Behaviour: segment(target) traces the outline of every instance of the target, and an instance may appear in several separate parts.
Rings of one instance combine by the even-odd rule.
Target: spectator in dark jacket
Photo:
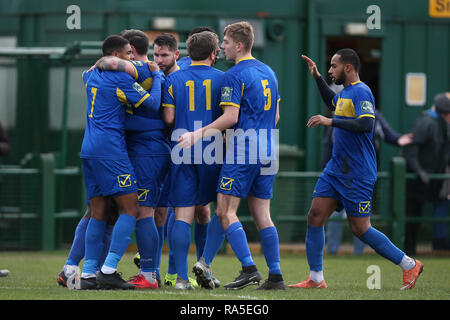
[[[413,125],[412,132],[414,136],[412,144],[404,148],[403,155],[406,159],[408,172],[412,172],[417,174],[418,178],[407,182],[407,195],[406,212],[407,216],[417,217],[421,215],[425,202],[437,200],[444,180],[430,180],[428,174],[431,173],[445,173],[446,167],[449,163],[450,155],[450,130],[447,128],[450,123],[450,93],[445,94],[443,93],[435,96],[434,105],[431,109],[424,111],[423,115]],[[415,255],[417,238],[419,223],[407,223],[405,233],[405,251],[407,255]]]

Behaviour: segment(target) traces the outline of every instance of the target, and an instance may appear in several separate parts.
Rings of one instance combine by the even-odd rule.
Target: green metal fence
[[[72,227],[65,231],[67,238],[71,241],[76,223],[83,215],[86,205],[83,179],[80,167],[72,167],[58,168],[58,155],[47,153],[33,156],[18,166],[0,166],[0,176],[2,180],[0,191],[0,250],[52,250],[61,246],[63,227],[63,221],[72,220]],[[441,222],[450,223],[450,217],[434,218],[427,215],[420,217],[407,217],[405,212],[406,196],[406,181],[417,177],[413,174],[406,173],[406,166],[403,158],[396,157],[392,159],[390,172],[378,172],[378,180],[374,190],[373,203],[372,223],[387,234],[398,247],[403,248],[404,242],[404,223],[413,221],[424,223]],[[271,203],[271,208],[273,219],[279,231],[280,243],[303,243],[306,231],[307,214],[311,203],[311,195],[320,172],[279,171],[274,182],[274,197]],[[259,241],[259,235],[249,213],[246,201],[242,201],[238,214],[246,230],[248,241]],[[430,174],[430,179],[450,179],[449,174]]]
[[[405,222],[419,222],[428,224],[434,222],[450,222],[450,216],[442,218],[436,218],[425,214],[420,217],[406,217],[406,180],[411,179],[416,179],[416,174],[406,173],[406,163],[402,157],[394,157],[391,161],[390,171],[384,172],[378,172],[378,179],[374,190],[371,223],[390,236],[391,240],[400,248],[404,248]],[[307,216],[311,203],[311,196],[316,182],[321,172],[282,171],[277,174],[274,185],[274,197],[271,203],[271,211],[273,220],[279,232],[280,243],[303,243],[305,238]],[[250,239],[260,239],[258,234],[244,200],[239,209],[243,215],[239,216]],[[430,174],[430,179],[450,179],[450,174]],[[331,218],[336,220],[341,218]]]
[[[0,192],[0,250],[53,250],[61,244],[61,231],[63,227],[62,220],[69,219],[76,221],[83,215],[85,203],[81,195],[84,194],[84,185],[80,168],[76,167],[57,168],[57,158],[55,154],[48,153],[38,155],[30,161],[18,166],[0,166],[1,187]],[[75,202],[65,200],[73,197],[77,198]],[[74,193],[74,186],[79,192]],[[70,234],[73,236],[73,229]]]

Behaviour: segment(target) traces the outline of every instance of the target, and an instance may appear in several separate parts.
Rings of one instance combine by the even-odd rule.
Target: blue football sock
[[[104,245],[103,241],[105,230],[107,225],[105,221],[97,220],[93,218],[90,218],[86,231],[85,255],[85,259],[83,268],[82,272],[89,274],[94,274],[97,270],[98,264]]]
[[[113,269],[117,269],[117,265],[128,247],[130,242],[132,233],[134,229],[136,222],[136,217],[126,214],[121,214],[116,222],[113,230],[111,242],[110,249],[103,265]]]
[[[311,271],[323,271],[323,253],[325,242],[325,236],[324,227],[317,227],[308,225],[307,228],[305,244],[306,248],[306,252],[307,260]]]
[[[71,265],[78,266],[80,261],[82,260],[85,254],[85,236],[87,227],[89,222],[89,218],[82,218],[79,222],[76,228],[74,237],[72,245],[65,265]]]
[[[173,229],[175,221],[175,215],[174,211],[169,208],[169,214],[167,220],[167,236],[169,249],[168,266],[168,274],[177,274],[177,272],[174,257],[174,252],[173,233]]]
[[[236,256],[244,267],[255,265],[252,258],[250,250],[248,246],[247,238],[244,230],[241,223],[238,221],[228,226],[225,231],[228,241]]]
[[[156,256],[157,277],[160,278],[160,273],[159,268],[161,263],[162,251],[164,243],[164,226],[160,226],[162,227],[156,227],[158,234],[158,244]]]
[[[156,257],[158,252],[159,246],[159,234],[153,217],[146,218],[137,220],[136,225],[135,233],[137,246],[140,254],[140,265],[141,271],[146,272],[152,272],[156,270],[156,264],[157,262]]]
[[[214,214],[209,223],[207,229],[207,236],[203,253],[203,257],[207,265],[210,265],[216,255],[218,251],[222,245],[225,238],[225,231],[222,226],[216,214]]]
[[[100,270],[105,260],[109,250],[111,242],[112,234],[114,226],[112,225],[107,225],[106,228],[103,240],[104,244],[101,256],[98,263],[98,268],[96,269]]]
[[[180,220],[176,220],[172,232],[174,248],[173,247],[174,255],[175,265],[177,272],[177,276],[182,278],[184,280],[188,280],[188,275],[187,271],[188,265],[188,255],[190,244],[191,233],[190,232],[191,225],[185,222]]]
[[[173,224],[175,220],[175,213],[173,208],[172,207],[168,207],[168,211],[165,224],[164,225],[164,239],[168,239],[168,237],[169,227],[173,227]]]
[[[196,247],[197,258],[197,262],[199,260],[203,253],[205,245],[208,223],[204,224],[195,223],[194,228],[194,239]]]
[[[277,230],[275,226],[271,226],[260,230],[261,242],[262,250],[264,254],[267,265],[269,268],[269,274],[281,274],[280,263],[279,239]]]
[[[370,227],[360,238],[360,240],[367,244],[379,254],[385,258],[396,264],[399,264],[405,254],[392,243],[384,234],[372,227]]]

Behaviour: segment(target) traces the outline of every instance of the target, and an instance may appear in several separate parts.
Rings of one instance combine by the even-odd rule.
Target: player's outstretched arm
[[[106,56],[101,58],[96,62],[95,67],[101,69],[101,70],[116,71],[120,71],[125,72],[131,76],[135,79],[137,78],[136,69],[131,62],[124,60],[114,56]]]
[[[353,119],[342,119],[334,118],[333,117],[331,126],[343,129],[347,131],[355,133],[370,132],[373,130],[375,119],[371,117],[359,117],[361,118]]]
[[[335,108],[332,102],[335,95],[335,92],[330,88],[322,77],[317,68],[315,62],[308,57],[302,54],[302,58],[308,65],[311,75],[315,78],[316,82],[318,88],[323,101],[330,110],[334,112]]]

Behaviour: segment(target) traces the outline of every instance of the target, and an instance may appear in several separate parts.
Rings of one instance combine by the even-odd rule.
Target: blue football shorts
[[[163,181],[163,185],[161,186],[160,197],[159,196],[157,207],[171,207],[171,205],[169,201],[170,187],[170,176],[169,178],[170,172],[170,168],[171,166],[169,162],[169,164],[168,171]]]
[[[206,205],[217,200],[217,195],[216,188],[221,166],[216,164],[173,164],[172,162],[170,169],[170,184],[171,188],[169,198],[170,204],[174,207],[185,207],[194,206],[198,204]]]
[[[82,158],[82,167],[86,189],[86,198],[91,199],[100,196],[112,196],[114,197],[130,193],[137,192],[137,186],[133,167],[128,159],[116,160],[94,159],[88,159]]]
[[[263,199],[271,199],[273,196],[273,183],[275,178],[274,174],[267,175],[260,173],[262,169],[270,167],[270,163],[266,165],[258,163],[260,164],[223,164],[217,186],[217,192],[234,196],[245,199],[249,195]]]
[[[130,157],[130,161],[134,169],[137,181],[138,202],[140,206],[156,207],[161,194],[161,189],[167,174],[170,163],[170,155],[155,155],[153,156]]]
[[[338,202],[338,211],[344,208],[347,215],[357,217],[367,217],[371,215],[372,209],[372,199],[373,191],[376,181],[371,179],[366,180],[362,179],[347,178],[339,177],[323,172],[319,177],[313,192],[312,197],[330,197],[336,199]]]

